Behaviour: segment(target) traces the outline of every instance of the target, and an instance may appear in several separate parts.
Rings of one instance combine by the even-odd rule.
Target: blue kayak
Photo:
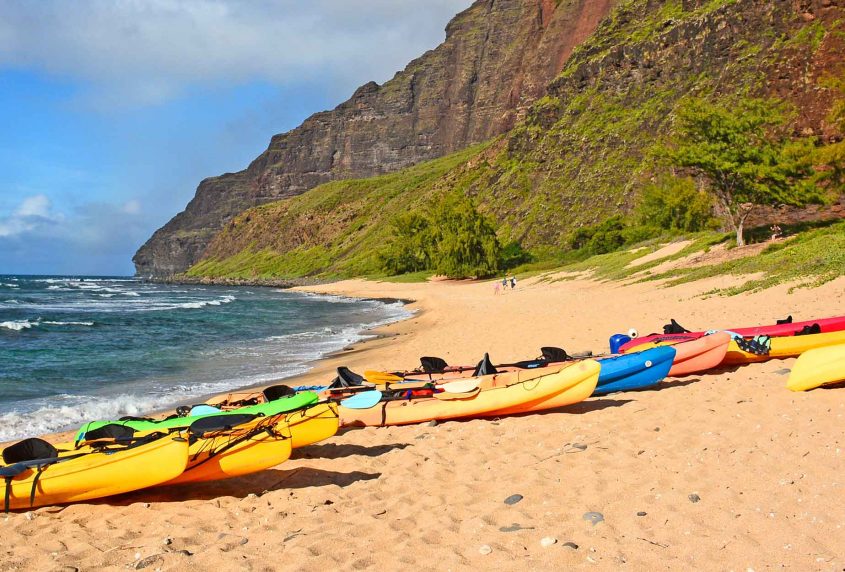
[[[667,376],[672,366],[676,351],[672,346],[662,346],[639,352],[598,359],[601,366],[597,387],[593,392],[593,396],[645,388],[655,385]]]

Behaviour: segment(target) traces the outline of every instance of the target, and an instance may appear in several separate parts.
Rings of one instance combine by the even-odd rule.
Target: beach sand
[[[340,570],[595,569],[842,570],[845,565],[845,505],[843,499],[845,388],[833,388],[795,394],[783,388],[793,360],[776,361],[664,382],[655,390],[615,394],[546,414],[401,427],[352,429],[322,443],[298,450],[290,462],[256,475],[203,485],[143,491],[99,501],[0,517],[0,569],[83,570],[106,567],[175,570]],[[348,281],[308,289],[352,296],[413,299],[414,318],[380,329],[381,336],[319,363],[296,383],[327,382],[339,364],[358,370],[415,367],[420,355],[437,355],[454,364],[474,363],[488,350],[494,362],[535,357],[542,345],[559,345],[572,353],[588,349],[606,352],[608,335],[634,327],[646,335],[674,318],[690,329],[761,325],[792,314],[799,320],[845,313],[845,279],[789,294],[786,286],[733,297],[701,297],[702,293],[737,282],[728,276],[666,289],[650,284],[604,283],[560,274],[521,280],[515,289],[494,296],[494,283],[434,281],[420,285]],[[523,495],[515,505],[503,502],[512,495]],[[558,542],[543,547],[546,536]]]

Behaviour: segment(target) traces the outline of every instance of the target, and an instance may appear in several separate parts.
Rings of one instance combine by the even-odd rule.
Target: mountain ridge
[[[356,178],[383,174],[449,154],[507,131],[521,119],[529,105],[543,94],[549,81],[556,76],[576,46],[588,37],[617,0],[478,0],[447,24],[445,42],[415,59],[382,86],[370,81],[357,89],[351,98],[331,110],[314,114],[290,132],[273,136],[267,149],[244,170],[202,180],[187,208],[154,233],[133,258],[138,276],[165,277],[182,272],[199,260],[211,239],[228,221],[248,208],[298,194],[332,180]]]

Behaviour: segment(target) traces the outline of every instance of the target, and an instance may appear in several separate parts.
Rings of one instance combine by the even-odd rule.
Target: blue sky
[[[272,2],[245,0],[166,0],[52,1],[0,0],[0,211],[0,274],[132,274],[131,256],[154,230],[186,206],[201,178],[242,169],[265,148],[272,134],[287,131],[315,112],[336,106],[367,80],[385,81],[408,62],[443,41],[445,24],[472,0],[279,0]]]

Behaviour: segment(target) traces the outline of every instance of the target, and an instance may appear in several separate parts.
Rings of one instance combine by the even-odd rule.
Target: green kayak
[[[319,398],[317,393],[306,391],[277,399],[272,401],[221,412],[209,407],[205,410],[207,406],[203,407],[203,414],[181,417],[171,417],[166,419],[156,420],[143,419],[103,420],[90,422],[82,426],[75,436],[75,441],[80,441],[84,439],[87,432],[112,424],[127,426],[137,431],[158,430],[168,430],[187,427],[198,419],[212,415],[246,415],[269,416],[303,408],[317,402]]]

